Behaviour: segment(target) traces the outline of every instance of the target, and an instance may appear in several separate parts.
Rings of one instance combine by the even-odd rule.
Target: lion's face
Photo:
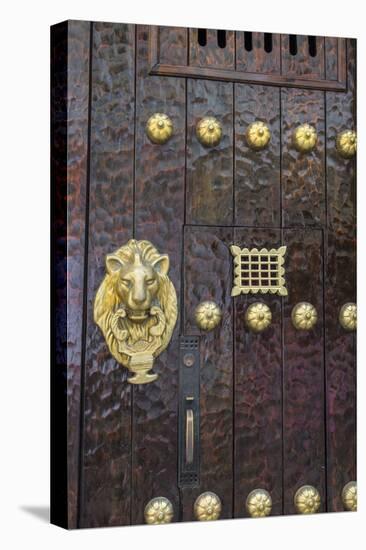
[[[142,265],[128,264],[120,269],[116,290],[121,301],[126,307],[128,317],[135,322],[141,321],[147,318],[149,311],[158,291],[158,273],[150,266]]]
[[[167,274],[169,267],[169,262],[167,256],[161,255],[159,258],[152,262],[142,260],[140,254],[136,253],[129,261],[125,262],[119,257],[115,255],[111,255],[107,257],[107,269],[115,278],[115,290],[118,296],[120,302],[126,310],[127,317],[132,321],[139,323],[144,321],[148,316],[159,289],[160,279],[160,275]]]
[[[97,291],[94,304],[94,320],[102,331],[111,354],[117,361],[131,370],[136,375],[128,381],[132,383],[147,383],[158,376],[145,374],[152,368],[154,360],[169,344],[177,319],[177,298],[175,288],[168,275],[169,267],[169,257],[161,253],[148,241],[131,239],[114,253],[106,256],[107,272]]]

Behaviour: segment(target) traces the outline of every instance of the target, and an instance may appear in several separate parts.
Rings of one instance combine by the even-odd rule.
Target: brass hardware
[[[336,147],[337,151],[341,157],[348,159],[353,157],[356,153],[357,149],[357,136],[355,131],[349,130],[345,130],[337,135],[336,143]]]
[[[148,524],[163,524],[170,523],[173,518],[173,508],[172,504],[168,498],[162,497],[157,497],[150,500],[147,504],[144,511],[145,522]]]
[[[270,308],[266,304],[259,302],[255,302],[248,307],[245,314],[245,321],[248,328],[254,332],[261,332],[267,328],[271,323],[272,318],[272,314]]]
[[[150,141],[155,144],[164,144],[169,140],[173,133],[173,125],[172,121],[168,115],[161,113],[154,113],[148,120],[146,126],[146,133]]]
[[[292,322],[294,326],[297,330],[304,331],[310,330],[314,327],[317,322],[317,312],[314,306],[307,302],[300,302],[294,306],[291,315]]]
[[[180,341],[178,395],[178,483],[179,487],[197,487],[199,484],[200,462],[200,351],[199,346],[200,338],[196,336],[181,336]]]
[[[186,412],[186,464],[192,464],[194,456],[194,415],[192,409],[187,409]]]
[[[295,148],[300,152],[304,153],[309,152],[314,149],[317,142],[317,133],[314,127],[308,124],[304,124],[297,127],[293,135],[293,140]]]
[[[251,491],[247,498],[246,503],[246,507],[247,511],[251,517],[264,517],[270,515],[272,508],[272,500],[269,492],[263,489],[256,489]]]
[[[235,245],[231,245],[230,250],[234,258],[234,285],[232,289],[231,296],[236,296],[240,294],[257,293],[267,294],[268,292],[274,294],[276,293],[282,296],[287,296],[287,291],[284,278],[285,270],[283,266],[285,260],[286,246],[282,246],[278,249],[269,249],[263,248],[259,250],[256,248],[250,250],[247,248],[241,248]]]
[[[320,495],[317,489],[312,486],[308,485],[304,485],[297,490],[295,495],[294,500],[295,507],[297,512],[301,514],[311,514],[315,513],[319,510],[321,502]]]
[[[118,362],[129,369],[135,375],[127,381],[134,384],[142,384],[154,381],[159,375],[149,373],[155,359],[169,344],[177,318],[177,298],[175,289],[168,276],[169,266],[169,256],[161,254],[149,241],[139,241],[132,239],[114,253],[106,256],[106,274],[96,294],[94,305],[94,320],[102,331],[110,352]]]
[[[342,306],[339,315],[339,321],[341,325],[344,329],[348,331],[352,331],[356,330],[357,326],[357,307],[355,303],[347,303]]]
[[[207,491],[198,496],[195,502],[194,506],[194,510],[195,518],[199,521],[211,521],[219,519],[222,509],[222,504],[220,498],[214,492]]]
[[[194,355],[191,353],[186,353],[183,357],[183,362],[186,367],[191,367],[193,366],[195,361],[194,359]]]
[[[267,125],[260,121],[256,121],[249,125],[246,132],[246,139],[249,147],[254,150],[259,150],[263,149],[267,146],[269,142],[271,137],[271,133]]]
[[[208,331],[213,329],[220,323],[222,316],[222,312],[219,306],[213,301],[205,301],[200,303],[197,307],[195,311],[195,319],[197,325],[200,329]]]
[[[351,481],[344,486],[342,493],[342,500],[345,510],[352,511],[357,511],[357,484],[355,481]]]
[[[196,128],[196,134],[198,139],[203,146],[208,147],[212,147],[217,145],[220,143],[222,136],[222,128],[220,122],[214,117],[205,117],[199,121]]]

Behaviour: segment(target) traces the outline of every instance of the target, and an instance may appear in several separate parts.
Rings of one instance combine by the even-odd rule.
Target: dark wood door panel
[[[289,295],[284,304],[283,365],[283,397],[284,401],[283,414],[284,460],[283,465],[284,487],[284,514],[295,513],[294,496],[297,490],[304,485],[312,485],[319,491],[321,499],[321,511],[326,511],[325,474],[326,457],[325,452],[324,354],[323,345],[323,235],[321,230],[304,230],[284,229],[283,234],[283,242],[287,245],[286,280]],[[292,322],[291,313],[294,306],[301,302],[309,302],[316,308],[318,319],[314,328],[306,331],[297,330]]]
[[[209,29],[189,29],[189,63],[191,66],[204,67],[212,67],[218,69],[235,69],[235,31],[224,31]],[[221,38],[219,33],[223,33]]]
[[[90,23],[83,21],[70,21],[56,25],[51,31],[51,133],[52,153],[51,176],[53,197],[52,202],[52,296],[54,303],[54,317],[51,329],[54,360],[52,372],[52,399],[54,406],[51,422],[53,427],[52,432],[51,455],[55,465],[51,477],[51,521],[72,529],[77,527],[79,488],[80,418],[81,396],[81,375],[83,359],[83,333],[84,325],[83,306],[85,289],[84,284],[85,240],[87,180],[90,49]],[[60,417],[63,404],[65,418]],[[61,480],[64,485],[61,491],[56,488],[61,486]],[[63,463],[67,450],[67,461]]]
[[[82,486],[80,520],[81,528],[130,524],[131,452],[131,387],[127,382],[127,371],[119,366],[110,354],[103,337],[93,318],[93,303],[97,289],[105,274],[105,256],[118,248],[133,235],[134,116],[134,80],[135,34],[133,25],[102,23],[94,23],[92,34],[92,91],[90,129],[90,179],[87,290],[86,313],[87,317],[85,363],[82,465]]]
[[[232,298],[234,310],[234,354],[235,360],[234,383],[234,489],[235,517],[247,517],[248,513],[245,506],[246,499],[250,492],[256,489],[264,489],[270,493],[273,502],[272,515],[279,515],[283,513],[282,496],[282,323],[282,297],[268,294],[248,294]],[[282,245],[281,229],[234,228],[234,243],[240,247],[257,248],[277,248]],[[269,328],[257,334],[249,330],[245,322],[245,314],[248,306],[255,302],[262,302],[271,308],[272,320]]]
[[[233,231],[231,227],[188,227],[184,230],[184,310],[186,335],[200,335],[201,376],[200,389],[200,485],[195,489],[182,489],[182,520],[193,520],[193,506],[196,496],[205,491],[213,491],[220,497],[223,507],[221,518],[232,518],[233,418],[233,343],[231,288],[232,274],[232,263],[229,247],[233,239]],[[223,316],[220,325],[214,330],[206,333],[199,330],[194,320],[195,309],[199,303],[206,300],[214,300],[222,310]]]
[[[327,93],[326,98],[327,128],[327,172],[328,224],[325,243],[326,273],[325,298],[326,310],[326,345],[325,349],[327,381],[328,481],[328,503],[329,511],[343,511],[342,490],[347,483],[356,479],[356,338],[354,332],[347,332],[340,326],[338,318],[341,307],[346,303],[356,301],[356,159],[342,159],[334,148],[337,134],[347,129],[356,129],[355,79],[356,47],[355,41],[347,40],[348,76],[348,91],[344,94]]]
[[[227,83],[187,79],[187,168],[186,183],[187,187],[186,204],[186,222],[192,224],[231,225],[233,220],[233,84]],[[220,143],[214,147],[204,147],[198,140],[196,134],[197,123],[205,116],[212,116],[218,119],[222,127],[223,134]]]
[[[263,227],[268,226],[279,227],[281,214],[281,187],[280,166],[281,160],[280,93],[278,88],[250,85],[234,84],[235,94],[234,100],[235,110],[235,171],[234,175],[235,225],[242,225]],[[248,146],[245,134],[249,125],[256,121],[262,121],[270,128],[271,138],[267,147],[262,150],[253,150]]]
[[[253,489],[268,490],[272,499],[272,515],[295,513],[294,494],[303,485],[313,485],[320,493],[322,511],[343,511],[342,488],[356,477],[356,337],[339,324],[339,311],[345,303],[356,301],[356,160],[343,158],[336,149],[337,136],[344,130],[355,129],[355,41],[345,39],[297,37],[295,55],[289,35],[271,35],[272,50],[263,34],[204,29],[205,45],[196,29],[72,21],[59,26],[53,37],[53,55],[59,59],[60,70],[53,72],[53,149],[62,160],[53,159],[53,177],[57,184],[55,259],[63,281],[57,295],[56,320],[60,327],[67,312],[67,324],[55,343],[56,363],[68,373],[62,385],[67,412],[67,464],[62,473],[68,486],[68,500],[63,513],[70,527],[97,527],[145,523],[144,510],[150,498],[167,497],[174,507],[173,521],[195,520],[194,502],[205,490],[215,492],[222,501],[221,518],[247,517],[246,499]],[[106,272],[105,258],[132,239],[151,241],[161,254],[169,255],[169,276],[177,292],[178,318],[169,346],[153,362],[157,378],[153,383],[134,386],[128,383],[129,372],[113,359],[103,335],[94,320],[94,299]],[[257,292],[232,296],[233,268],[232,244],[250,249],[287,247],[284,267],[288,296]],[[195,454],[193,472],[181,469],[185,440],[183,409],[187,406],[183,396],[194,391],[195,421],[199,428],[199,465]],[[173,123],[173,134],[166,143],[151,143],[145,125],[154,113],[166,113]],[[246,309],[256,301],[269,305],[273,317],[266,331],[255,333],[246,325]],[[199,330],[195,316],[197,305],[212,299],[222,310],[222,320],[214,330]],[[199,120],[213,116],[222,124],[222,139],[216,146],[202,146],[196,133]],[[296,329],[291,315],[295,304],[309,301],[317,310],[317,324],[306,332]],[[270,128],[271,140],[263,150],[250,149],[245,133],[250,123],[262,121]],[[307,122],[317,130],[317,144],[311,152],[299,152],[294,145],[294,129]],[[185,349],[194,342],[194,362],[200,357],[200,374],[183,384]],[[67,365],[63,352],[67,340]]]
[[[324,133],[324,92],[282,88],[281,93],[282,147],[282,195],[283,225],[288,227],[293,226],[322,226],[325,222],[325,156]],[[314,127],[317,133],[317,143],[313,150],[307,153],[297,151],[294,145],[293,134],[297,127],[303,124],[308,124]]]
[[[135,238],[150,240],[162,254],[169,254],[170,266],[169,275],[176,290],[179,304],[181,288],[181,258],[184,216],[185,162],[185,104],[186,96],[185,81],[181,79],[154,77],[148,75],[148,26],[137,26],[136,137],[135,188]],[[133,524],[144,523],[144,508],[151,498],[163,496],[172,501],[175,522],[179,519],[180,503],[177,482],[177,426],[180,318],[179,317],[168,349],[155,360],[154,371],[160,376],[154,383],[133,387],[132,444],[132,504],[131,515]],[[173,121],[174,131],[172,138],[164,145],[152,144],[146,136],[146,121],[156,112],[166,113]]]

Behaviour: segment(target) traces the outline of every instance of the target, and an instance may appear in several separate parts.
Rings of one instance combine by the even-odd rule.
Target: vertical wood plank
[[[52,288],[54,315],[52,334],[53,345],[52,384],[52,422],[51,521],[68,528],[77,528],[77,516],[79,472],[80,382],[81,378],[83,315],[85,225],[87,183],[88,124],[89,106],[90,22],[69,21],[52,27],[51,34],[51,129],[52,232],[53,280]],[[62,518],[60,513],[63,506]]]
[[[198,41],[198,29],[189,29],[189,63],[191,66],[208,67],[227,69],[235,69],[235,31],[225,31],[226,43],[226,47],[220,47],[218,43],[218,30],[206,29],[206,33],[207,41],[205,45],[201,46]]]
[[[187,223],[206,224],[231,225],[233,216],[233,83],[187,79],[187,174],[186,217]],[[199,121],[205,116],[213,116],[221,122],[223,132],[221,142],[215,147],[204,147],[198,140],[196,134],[196,127]]]
[[[200,485],[196,489],[182,489],[182,520],[187,521],[194,519],[193,506],[198,495],[205,491],[213,491],[220,497],[223,506],[221,518],[232,518],[232,500],[233,482],[232,478],[233,418],[233,346],[231,280],[232,282],[232,262],[229,247],[232,243],[233,235],[232,228],[202,227],[187,226],[185,230],[184,253],[184,297],[185,335],[200,335],[201,374],[200,391]],[[198,329],[194,319],[195,310],[198,304],[206,300],[214,300],[222,310],[223,315],[221,323],[212,331],[206,333]]]
[[[179,305],[184,214],[185,156],[185,79],[148,76],[148,45],[149,27],[138,26],[137,38],[136,149],[135,230],[136,239],[149,239],[161,252],[170,255],[170,268],[169,275],[176,289]],[[165,496],[172,502],[175,511],[174,520],[179,519],[180,505],[177,483],[177,429],[179,341],[179,325],[178,321],[169,346],[155,361],[154,370],[160,377],[153,383],[133,388],[133,416],[132,459],[133,477],[132,524],[144,523],[144,507],[152,497]],[[156,112],[164,112],[172,118],[175,133],[165,145],[152,144],[146,136],[145,127],[148,118]]]
[[[328,501],[329,511],[343,511],[341,495],[344,484],[356,479],[356,334],[347,332],[339,325],[338,318],[340,309],[345,302],[356,302],[356,159],[342,159],[337,152],[335,146],[337,134],[346,129],[355,129],[356,119],[356,85],[355,81],[356,47],[355,41],[347,40],[348,74],[348,90],[344,93],[326,93],[327,128],[327,173],[328,225],[326,236],[326,335],[328,460]]]
[[[282,117],[282,196],[283,220],[284,226],[298,225],[303,226],[321,225],[325,223],[325,159],[324,136],[324,92],[295,89],[281,88]],[[293,145],[293,133],[297,126],[306,123],[311,125],[316,129],[318,138],[315,148],[309,153],[298,152]]]
[[[272,499],[272,515],[279,515],[283,513],[282,498],[282,357],[281,353],[282,337],[281,306],[282,298],[274,295],[239,295],[234,298],[235,401],[234,405],[235,422],[234,462],[235,466],[234,487],[235,517],[248,517],[245,505],[246,498],[252,490],[260,488],[268,491]],[[235,228],[234,235],[234,243],[241,247],[256,248],[278,248],[281,244],[281,229],[267,229]],[[259,301],[271,307],[272,321],[270,327],[261,333],[255,334],[245,326],[245,312],[249,305]]]
[[[69,21],[68,26],[68,124],[67,129],[68,151],[68,191],[67,195],[68,217],[68,286],[67,293],[68,323],[67,353],[68,373],[67,379],[68,407],[68,479],[69,501],[69,527],[76,527],[77,515],[79,470],[80,406],[81,355],[82,350],[83,310],[84,276],[85,227],[88,139],[90,48],[90,22]]]
[[[93,303],[96,292],[105,274],[105,256],[123,245],[133,235],[134,82],[135,34],[133,25],[105,23],[93,23],[92,89],[90,163],[90,183],[89,222],[87,320],[85,363],[83,452],[82,460],[83,476],[80,527],[92,527],[125,525],[130,523],[131,455],[131,388],[127,381],[127,372],[110,354],[101,332],[93,320]]]
[[[325,78],[328,80],[338,80],[339,77],[338,72],[338,57],[341,53],[338,51],[339,41],[340,39],[333,37],[325,37]],[[341,40],[341,47],[345,46],[344,45],[343,40]]]
[[[284,371],[284,417],[283,421],[284,439],[284,514],[295,514],[294,497],[297,489],[304,485],[313,485],[320,493],[322,502],[320,511],[326,511],[325,492],[325,427],[324,401],[323,326],[323,247],[321,230],[299,230],[285,229],[283,241],[287,246],[286,261],[286,279],[289,296],[284,305],[284,347],[283,351]],[[301,301],[309,302],[317,309],[318,321],[315,327],[309,331],[297,331],[293,325],[291,318],[291,313],[294,306]]]
[[[280,92],[278,88],[263,86],[258,86],[235,84],[235,223],[239,225],[268,226],[279,226],[281,213],[280,158]],[[254,151],[248,146],[245,134],[249,124],[256,121],[262,121],[267,124],[271,132],[271,139],[267,147],[260,151]]]
[[[252,32],[252,48],[249,52],[245,47],[245,36],[244,32],[236,32],[236,67],[238,71],[269,74],[280,74],[281,66],[281,34],[271,34],[272,38],[272,48],[271,52],[266,52],[264,48],[264,33]]]
[[[281,35],[282,53],[282,74],[287,77],[305,77],[308,79],[324,79],[325,75],[324,37],[317,36],[315,37],[316,45],[316,55],[311,57],[309,50],[309,36],[296,35],[297,47],[297,51],[296,55],[292,55],[290,51],[289,35],[285,35]]]
[[[159,62],[163,64],[174,65],[187,65],[188,59],[188,48],[187,44],[188,40],[188,31],[186,28],[178,27],[174,27],[160,26],[158,29],[159,53]]]

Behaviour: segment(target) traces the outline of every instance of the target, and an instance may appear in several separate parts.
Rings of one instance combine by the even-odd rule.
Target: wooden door
[[[52,165],[54,200],[53,228],[55,322],[53,344],[53,426],[58,435],[53,438],[53,521],[72,528],[138,524],[146,522],[145,507],[155,497],[167,498],[172,508],[169,521],[186,521],[210,516],[204,504],[198,515],[195,500],[206,491],[216,494],[215,509],[220,518],[246,517],[262,511],[247,505],[248,496],[259,490],[270,497],[264,513],[275,515],[296,513],[295,494],[306,485],[318,491],[318,511],[340,511],[353,505],[344,499],[344,487],[356,480],[355,338],[351,308],[340,323],[342,306],[355,303],[355,212],[356,174],[351,142],[342,153],[339,134],[355,130],[355,41],[331,38],[71,21],[52,27]],[[170,260],[169,277],[177,293],[178,317],[167,348],[155,358],[153,370],[159,377],[151,383],[132,385],[128,370],[114,358],[94,317],[95,297],[106,273],[106,258],[132,239],[149,241]],[[284,274],[287,294],[250,292],[232,296],[235,273],[231,246],[258,250],[286,247]],[[155,112],[169,116],[174,131],[166,143],[152,143],[146,132],[146,123]],[[197,137],[197,124],[205,117],[215,117],[221,128],[221,139],[212,146],[203,145]],[[261,332],[252,331],[246,318],[249,306],[259,302],[270,308],[271,324]],[[197,307],[205,301],[215,302],[222,314],[218,326],[204,331],[197,322]],[[308,331],[295,329],[293,308],[304,301],[315,308],[317,321]],[[294,144],[294,130],[307,123],[317,132],[313,149],[301,153]],[[251,147],[247,137],[248,126],[259,121],[269,127],[270,141],[261,149]],[[192,460],[187,464],[187,410],[192,409]],[[67,451],[67,464],[57,458]]]

